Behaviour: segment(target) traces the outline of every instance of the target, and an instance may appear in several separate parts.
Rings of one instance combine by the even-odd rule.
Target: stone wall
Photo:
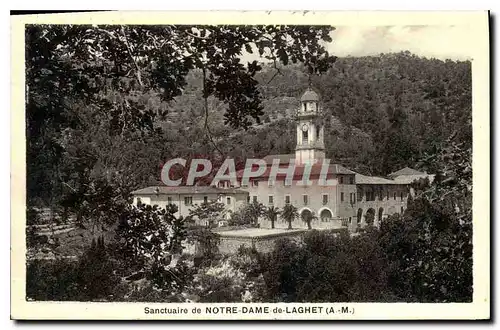
[[[280,239],[287,238],[289,239],[300,240],[306,231],[294,231],[294,232],[279,234],[270,236],[260,237],[227,236],[221,236],[219,246],[219,252],[229,254],[236,253],[241,246],[249,248],[254,248],[260,252],[269,252],[273,249],[276,242]]]
[[[280,239],[284,238],[299,241],[303,239],[304,234],[308,232],[307,230],[302,230],[300,231],[294,231],[292,232],[266,236],[256,237],[230,236],[221,236],[219,246],[219,252],[229,254],[236,253],[241,246],[251,248],[255,248],[259,252],[269,252],[273,250],[276,242]],[[342,230],[347,230],[344,228],[339,228],[333,229],[327,231],[335,232],[339,232]]]

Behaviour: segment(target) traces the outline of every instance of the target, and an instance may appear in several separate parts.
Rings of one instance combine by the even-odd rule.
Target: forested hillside
[[[100,121],[101,114],[94,109],[75,104],[68,108],[69,126],[61,132],[63,151],[59,145],[50,151],[62,157],[61,169],[43,167],[46,155],[32,159],[31,176],[34,197],[40,197],[46,205],[68,186],[54,185],[58,188],[52,192],[35,189],[48,180],[65,181],[83,171],[92,175],[122,182],[119,186],[129,190],[158,183],[162,162],[173,157],[196,157],[230,156],[242,159],[272,154],[293,152],[296,144],[294,114],[302,94],[309,84],[309,76],[302,65],[296,64],[276,68],[271,64],[263,64],[262,71],[256,74],[262,98],[263,116],[246,130],[242,128],[236,129],[224,124],[224,115],[228,106],[214,97],[207,98],[208,112],[205,112],[201,70],[193,70],[187,75],[182,94],[168,102],[152,91],[134,89],[130,94],[120,93],[121,86],[98,91],[110,102],[124,101],[126,106],[135,107],[150,116],[124,119],[129,123],[149,127],[147,131],[122,128],[119,123],[120,118],[112,118],[113,113],[105,115],[110,121]],[[421,58],[406,52],[369,57],[339,58],[327,73],[311,76],[311,84],[320,94],[324,111],[326,154],[333,161],[365,174],[385,175],[404,166],[419,167],[420,161],[445,143],[447,138],[454,135],[454,141],[471,146],[471,63]],[[122,78],[121,84],[135,84],[134,80]],[[46,176],[47,171],[59,172],[58,176]],[[77,121],[79,128],[70,126]],[[81,159],[77,164],[71,159]]]
[[[200,302],[347,301],[463,302],[472,300],[472,192],[471,63],[425,59],[406,53],[357,58],[336,58],[328,53],[324,43],[331,43],[332,26],[131,26],[35,25],[26,28],[27,250],[67,248],[68,243],[36,234],[36,228],[50,228],[55,222],[71,220],[71,226],[77,226],[81,237],[69,260],[63,253],[53,260],[27,260],[27,296],[28,300]],[[333,161],[365,174],[384,174],[407,165],[437,174],[432,185],[415,185],[416,194],[402,214],[394,214],[377,228],[370,226],[354,238],[347,234],[339,237],[311,230],[300,247],[293,242],[277,244],[268,256],[244,250],[229,258],[217,253],[217,236],[209,230],[187,233],[187,220],[176,216],[177,206],[131,205],[130,191],[158,183],[162,162],[175,157],[206,157],[219,162],[229,155],[239,159],[293,152],[295,145],[294,111],[299,105],[299,98],[310,82],[323,100],[327,154]],[[254,50],[271,63],[241,63],[242,53]],[[183,249],[189,239],[202,245],[196,256]],[[39,207],[48,207],[60,215],[46,222]],[[258,218],[251,203],[241,217]],[[276,221],[278,209],[268,209],[266,215]],[[293,220],[295,212],[285,212],[284,217]],[[206,204],[196,212],[208,213]]]
[[[457,141],[471,142],[471,62],[444,61],[421,58],[406,52],[402,53],[358,58],[351,57],[338,59],[332,69],[320,76],[312,76],[312,87],[319,92],[322,99],[326,125],[325,138],[328,158],[365,174],[384,175],[406,166],[416,166],[420,160],[454,133],[458,134]],[[269,154],[293,152],[295,147],[295,129],[293,115],[299,104],[300,96],[308,86],[309,76],[299,64],[279,68],[279,72],[269,64],[257,75],[263,98],[264,114],[261,118],[261,123],[253,126],[247,131],[235,131],[223,125],[223,105],[212,100],[209,120],[213,135],[221,151],[232,156],[247,157],[252,156],[261,157]],[[177,145],[170,145],[176,155],[209,153],[215,149],[205,144],[203,102],[201,96],[201,73],[195,72],[189,76],[189,88],[168,107],[167,123],[162,124],[168,136]]]

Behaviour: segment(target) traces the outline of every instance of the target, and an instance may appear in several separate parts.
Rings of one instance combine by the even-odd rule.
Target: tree
[[[218,224],[219,220],[225,219],[226,209],[223,203],[213,200],[215,201],[210,201],[195,205],[190,209],[188,218],[194,219],[198,219],[208,227],[211,227]]]
[[[266,218],[271,222],[271,228],[274,229],[275,227],[275,222],[280,214],[281,214],[281,212],[278,207],[271,206],[266,209],[265,214]]]
[[[187,240],[188,242],[195,245],[196,252],[195,253],[194,262],[195,266],[200,266],[206,265],[212,263],[216,258],[219,253],[219,248],[220,238],[218,234],[214,232],[207,228],[193,228],[189,230]]]
[[[369,209],[366,213],[365,218],[365,222],[368,226],[372,226],[375,220],[375,211],[373,209]]]
[[[298,209],[294,206],[290,204],[286,204],[283,209],[283,211],[281,215],[284,220],[288,223],[288,229],[292,229],[292,222],[299,216],[298,211]]]
[[[114,297],[116,286],[119,282],[118,276],[114,273],[115,261],[110,258],[108,248],[104,242],[104,237],[100,236],[97,240],[93,239],[90,247],[82,256],[79,261],[76,282],[80,289],[81,297],[77,300],[106,300]]]
[[[182,266],[179,262],[179,255],[183,248],[182,244],[186,236],[184,225],[182,217],[177,218],[173,215],[178,211],[176,205],[168,205],[164,208],[142,204],[131,206],[122,214],[117,230],[117,237],[120,247],[120,256],[130,275],[135,280],[142,278],[146,278],[152,281],[153,285],[160,290],[178,290],[186,284],[182,271]]]
[[[313,229],[312,228],[312,221],[317,220],[318,218],[313,212],[305,211],[301,214],[302,221],[304,221],[307,225],[309,230]]]
[[[287,239],[278,241],[273,249],[263,261],[264,277],[267,289],[268,300],[279,302],[332,302],[355,301],[363,302],[374,301],[390,301],[395,299],[388,289],[386,272],[387,260],[376,239],[376,232],[368,232],[356,237],[352,237],[346,232],[338,234],[329,233],[324,231],[311,230],[305,234],[301,243]]]
[[[429,186],[422,185],[422,190],[409,205],[403,216],[387,220],[381,228],[380,242],[391,262],[389,275],[392,289],[398,296],[422,302],[469,302],[472,298],[472,191],[471,145],[464,142],[458,143],[452,140],[457,135],[452,135],[445,146],[424,158],[423,162],[426,166],[438,169],[433,183]]]
[[[323,73],[333,64],[335,57],[328,54],[323,42],[332,42],[329,33],[333,28],[328,26],[307,28],[300,26],[133,26],[31,25],[26,28],[26,71],[27,205],[62,209],[76,215],[80,225],[94,229],[110,227],[127,213],[127,206],[130,202],[130,191],[149,185],[157,185],[162,161],[171,157],[195,152],[197,146],[209,146],[214,134],[229,135],[229,128],[249,128],[251,124],[258,122],[262,113],[262,102],[257,75],[263,68],[258,62],[244,63],[240,60],[241,53],[258,51],[260,55],[273,63],[273,72],[279,73],[279,66],[299,62],[304,63],[311,74]],[[188,123],[197,123],[180,134],[169,129],[166,118],[175,109],[190,119]],[[196,96],[188,109],[173,105],[174,99],[184,96],[190,78],[198,88]],[[210,155],[214,151],[203,147],[202,152]],[[190,147],[179,148],[187,141]]]

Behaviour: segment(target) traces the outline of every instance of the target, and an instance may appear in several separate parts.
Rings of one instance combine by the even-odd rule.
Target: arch
[[[299,213],[301,217],[302,218],[307,215],[312,215],[313,213],[311,209],[307,208],[303,208]]]
[[[321,220],[322,221],[331,221],[331,220],[333,217],[333,212],[327,207],[323,207],[318,211],[319,217]]]
[[[362,219],[363,209],[359,208],[357,212],[357,222],[358,224],[361,223]]]
[[[302,216],[302,213],[307,210],[308,211],[312,213],[313,213],[311,209],[308,207],[303,207],[299,210],[298,211],[299,216]]]
[[[300,213],[300,217],[303,222],[307,224],[308,228],[308,229],[312,229],[312,223],[314,218],[314,214],[310,209],[306,208],[304,208]]]
[[[369,208],[366,213],[365,216],[365,220],[366,224],[370,225],[374,224],[376,211],[372,208]]]

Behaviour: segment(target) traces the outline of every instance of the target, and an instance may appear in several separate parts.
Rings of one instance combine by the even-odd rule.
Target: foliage
[[[129,264],[130,270],[138,272],[133,276],[145,277],[153,281],[155,287],[167,290],[176,290],[184,286],[184,281],[182,269],[183,265],[179,263],[179,254],[183,249],[182,243],[186,236],[183,219],[173,216],[177,211],[176,205],[168,205],[164,208],[140,203],[136,206],[130,206],[127,213],[123,213],[117,230],[117,236],[120,246],[119,250],[124,263]]]
[[[271,228],[274,229],[275,227],[275,222],[277,221],[278,217],[281,213],[280,209],[276,207],[272,206],[269,206],[265,211],[265,215],[268,221],[269,220],[271,223]]]
[[[264,215],[266,211],[266,207],[262,203],[254,201],[245,205],[235,212],[232,215],[230,219],[230,225],[246,225],[248,224],[253,226],[257,226],[259,218]]]
[[[390,219],[382,224],[380,241],[391,261],[391,285],[398,296],[423,302],[469,302],[472,298],[472,182],[471,151],[466,144],[457,144],[450,141],[449,145],[431,156],[433,166],[439,167],[434,182],[409,203],[404,216]]]
[[[195,245],[196,252],[195,253],[195,261],[194,259],[195,266],[208,265],[212,263],[217,258],[218,254],[218,247],[220,240],[220,238],[218,234],[206,228],[193,228],[189,231],[187,239],[188,243]]]
[[[347,233],[335,234],[314,230],[306,233],[303,244],[288,240],[280,240],[265,262],[264,274],[269,301],[300,302],[385,301],[392,299],[387,287],[386,274],[386,260],[382,250],[374,238],[375,232],[369,232],[353,239]]]
[[[28,300],[49,301],[65,301],[78,300],[79,294],[79,290],[77,278],[78,274],[77,265],[74,261],[61,259],[47,261],[43,260],[36,260],[27,263],[26,286],[26,296]]]
[[[442,302],[472,300],[472,154],[471,63],[420,58],[407,52],[337,60],[328,54],[323,42],[331,42],[329,26],[105,26],[33,25],[26,28],[26,58],[27,216],[30,224],[39,222],[33,207],[61,208],[75,214],[80,225],[91,230],[109,228],[118,221],[118,245],[96,243],[78,260],[31,261],[27,266],[27,298],[38,300],[99,300],[186,301],[181,292],[189,292],[205,301],[269,301],[385,301],[392,300]],[[221,153],[241,159],[295,151],[294,114],[301,94],[310,82],[322,97],[328,157],[358,172],[383,175],[418,161],[418,167],[437,174],[432,185],[420,181],[414,188],[417,193],[403,216],[394,215],[382,224],[380,232],[370,227],[355,238],[312,232],[300,243],[282,241],[268,257],[250,253],[233,257],[217,256],[217,236],[205,230],[193,229],[189,238],[199,243],[202,262],[187,261],[178,256],[186,235],[181,218],[174,218],[174,208],[161,209],[144,205],[130,206],[130,190],[157,183],[163,160],[202,154],[214,159],[211,141]],[[232,216],[232,223],[256,225],[264,210],[263,204],[252,204]],[[242,52],[257,52],[271,63],[241,63]],[[281,215],[291,229],[298,209],[288,204]],[[195,272],[199,287],[190,286]],[[28,230],[28,245],[36,244]],[[208,216],[200,206],[198,214]],[[116,276],[126,277],[120,283]]]
[[[313,221],[318,219],[318,217],[312,212],[303,212],[301,215],[301,217],[302,221],[306,223],[308,227],[309,230],[313,229],[312,228],[312,223]]]
[[[288,229],[292,229],[292,222],[299,216],[298,211],[298,209],[294,206],[290,204],[286,204],[283,209],[283,211],[281,214],[282,219],[288,223]]]
[[[187,289],[187,294],[192,297],[196,297],[198,302],[257,302],[262,301],[264,294],[265,287],[259,260],[260,256],[256,251],[246,248],[240,248],[236,254],[225,256],[216,262],[201,268],[195,276],[191,288]]]
[[[372,212],[369,210],[368,210],[365,216],[365,222],[368,226],[372,226],[375,220],[375,212],[371,208]]]
[[[115,287],[120,281],[114,272],[116,266],[115,261],[111,260],[108,250],[104,243],[104,239],[102,236],[97,239],[97,241],[93,240],[91,246],[85,254],[80,258],[78,267],[77,282],[79,287],[80,295],[79,300],[114,300]]]
[[[219,221],[225,219],[226,209],[224,204],[220,202],[216,201],[210,201],[195,205],[191,209],[190,207],[188,218],[193,219],[198,219],[202,223],[207,224],[207,227],[212,227],[217,225]]]
[[[455,131],[457,143],[470,141],[472,130],[470,124],[472,110],[471,63],[467,61],[445,61],[423,58],[404,52],[395,54],[382,54],[374,56],[339,58],[330,70],[312,80],[313,87],[321,97],[325,125],[326,157],[360,173],[383,176],[407,166],[412,166],[445,141]],[[300,65],[280,68],[281,73],[269,84],[264,84],[273,74],[273,66],[264,66],[258,77],[262,83],[261,88],[265,100],[263,112],[272,119],[268,125],[255,126],[247,132],[233,133],[230,140],[221,139],[221,149],[236,155],[244,155],[248,157],[260,157],[270,154],[293,153],[296,143],[294,115],[302,94],[308,85],[308,77]],[[241,145],[241,151],[228,146]]]
[[[323,43],[332,41],[329,33],[333,28],[329,26],[226,26],[137,26],[31,25],[26,28],[27,130],[28,202],[52,206],[68,193],[73,193],[74,206],[78,205],[78,197],[86,193],[86,187],[92,183],[96,173],[98,177],[117,176],[112,182],[121,181],[129,189],[148,180],[159,164],[151,161],[145,167],[135,163],[138,157],[131,149],[140,152],[153,150],[158,162],[176,152],[157,144],[158,139],[170,139],[160,127],[167,113],[168,103],[184,92],[190,72],[203,72],[203,98],[213,97],[222,102],[225,113],[223,117],[224,123],[234,128],[248,128],[253,121],[259,121],[262,100],[255,75],[263,68],[255,61],[247,64],[241,63],[240,57],[243,52],[256,52],[270,60],[283,64],[303,62],[311,73],[325,72],[336,58],[329,55]],[[109,157],[117,150],[123,154],[115,158]],[[203,126],[206,132],[208,126],[207,117]]]
[[[120,299],[116,291],[116,286],[120,283],[120,279],[114,272],[116,265],[116,261],[111,258],[101,236],[97,241],[93,241],[91,247],[87,249],[77,261],[69,259],[41,260],[28,261],[27,270],[26,295],[28,299],[39,300],[51,300],[58,301],[62,300],[71,301],[104,301]]]

